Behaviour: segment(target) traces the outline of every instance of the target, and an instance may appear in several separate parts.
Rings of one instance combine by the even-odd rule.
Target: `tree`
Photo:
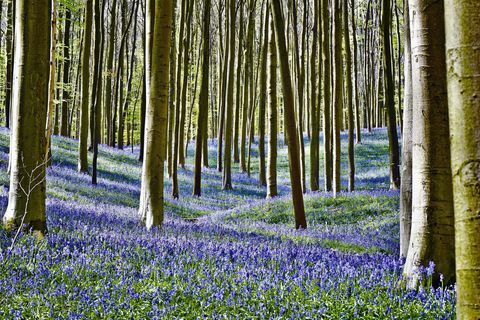
[[[312,191],[319,191],[319,115],[319,109],[317,105],[317,95],[316,91],[317,83],[316,63],[318,40],[319,16],[319,7],[318,9],[319,0],[314,0],[314,18],[313,29],[312,50],[310,64],[311,62],[310,73],[311,96],[310,99],[311,109],[310,113],[311,119],[311,123],[310,168],[310,187]]]
[[[45,151],[46,145],[46,118],[48,99],[51,25],[50,27],[51,7],[50,0],[31,1],[27,0],[16,0],[15,39],[14,83],[12,105],[12,131],[10,147],[10,162],[11,166],[9,198],[8,206],[3,221],[6,228],[19,227],[23,222],[29,228],[42,234],[47,231],[45,198],[46,198],[45,168],[47,155]],[[33,180],[33,192],[30,184]]]
[[[117,0],[112,0],[111,5],[110,13],[111,18],[110,22],[109,39],[109,47],[107,57],[106,73],[105,96],[105,103],[107,134],[107,139],[109,146],[114,147],[115,145],[115,135],[113,126],[115,125],[112,121],[112,81],[114,73],[114,67],[115,39],[116,29],[117,4]]]
[[[265,121],[267,97],[266,93],[267,91],[267,68],[268,38],[269,14],[268,3],[265,7],[265,11],[263,25],[264,23],[263,38],[263,42],[261,52],[261,62],[259,67],[260,77],[260,84],[259,111],[258,119],[259,141],[258,146],[259,158],[259,181],[262,186],[267,186],[266,175],[265,150]]]
[[[142,183],[139,214],[146,225],[147,229],[161,225],[163,221],[164,163],[166,159],[166,145],[168,113],[169,64],[171,40],[172,17],[171,13],[172,7],[172,0],[157,1],[147,0],[146,5],[147,14],[146,29],[147,43],[152,44],[147,47],[147,60],[148,96],[146,114],[145,152],[142,173]]]
[[[409,282],[409,287],[415,287],[419,280],[418,271],[421,266],[427,266],[431,260],[436,264],[436,273],[433,277],[433,285],[440,285],[440,273],[443,274],[445,284],[452,284],[455,279],[455,257],[452,191],[452,179],[451,175],[448,112],[446,80],[444,9],[443,1],[435,2],[424,0],[410,0],[412,52],[413,121],[412,148],[412,225],[410,243],[404,273]]]
[[[232,190],[231,168],[232,156],[232,141],[233,119],[234,85],[235,87],[234,78],[235,43],[235,26],[236,22],[235,15],[235,0],[228,0],[229,22],[229,32],[228,37],[229,45],[228,60],[226,60],[226,68],[228,68],[227,81],[225,115],[225,144],[224,157],[223,180],[223,190]]]
[[[196,140],[195,151],[194,182],[194,189],[193,194],[197,196],[201,196],[201,181],[202,159],[203,148],[205,143],[208,142],[204,139],[204,135],[207,135],[208,105],[209,74],[210,70],[209,62],[210,48],[210,22],[211,0],[205,0],[204,5],[203,32],[203,52],[202,75],[200,89],[199,108],[199,112],[197,120]]]
[[[285,38],[285,30],[284,21],[281,12],[280,0],[272,0],[270,3],[275,29],[275,36],[278,56],[280,60],[280,71],[281,75],[284,100],[285,124],[287,132],[288,144],[288,151],[290,174],[295,221],[295,225],[297,229],[302,228],[307,228],[303,198],[303,194],[301,180],[301,173],[299,151],[299,140],[295,117],[294,104],[294,100],[291,77]]]
[[[68,85],[70,81],[70,67],[71,63],[70,50],[70,41],[71,25],[72,13],[70,9],[66,7],[65,12],[65,24],[63,50],[63,85],[62,92],[61,111],[60,134],[65,137],[69,136],[68,135],[68,123],[69,107],[70,94]]]
[[[343,101],[343,70],[342,47],[342,26],[341,22],[342,12],[340,0],[333,0],[333,43],[334,69],[333,76],[334,74],[333,99],[334,103],[333,110],[333,187],[334,196],[341,190],[341,140],[340,133],[342,125]]]
[[[412,119],[412,108],[413,104],[412,89],[412,72],[411,49],[410,30],[409,7],[408,0],[404,0],[405,21],[404,30],[404,44],[405,55],[404,68],[405,78],[404,91],[403,126],[401,180],[400,193],[400,254],[403,258],[407,256],[408,248],[410,239],[412,211]]]
[[[457,287],[457,319],[480,319],[480,221],[478,213],[480,212],[480,142],[479,137],[480,117],[480,62],[478,58],[480,33],[478,26],[480,22],[480,7],[476,1],[461,1],[445,0],[446,35],[446,49],[450,128],[451,158],[455,212],[455,240]]]
[[[14,0],[9,0],[7,8],[7,20],[6,43],[6,68],[5,91],[5,107],[6,127],[10,128],[11,110],[12,98],[11,100],[12,90],[13,68],[13,58],[14,48],[13,44],[14,34],[14,15],[15,9]]]
[[[390,173],[390,188],[397,190],[400,186],[399,154],[397,127],[395,104],[395,99],[394,76],[392,68],[391,39],[390,41],[391,27],[391,15],[390,0],[384,0],[383,3],[382,16],[383,50],[383,59],[385,75],[385,91],[384,89],[387,114],[387,120],[389,143]]]
[[[353,97],[352,90],[353,92],[352,77],[352,58],[350,42],[350,37],[348,19],[348,0],[344,0],[343,11],[343,21],[345,60],[345,75],[346,79],[345,90],[345,102],[347,106],[348,120],[348,164],[349,168],[348,191],[352,192],[355,188],[355,171],[354,138],[354,124],[353,101]],[[354,15],[353,10],[352,13]]]
[[[85,21],[85,26],[82,62],[82,75],[81,98],[80,122],[79,157],[78,168],[79,172],[88,173],[88,143],[89,121],[89,95],[90,73],[91,40],[93,16],[93,0],[86,0]]]
[[[277,90],[277,57],[275,35],[273,19],[270,19],[270,26],[268,47],[269,53],[268,90],[268,137],[269,141],[268,156],[267,179],[267,198],[271,198],[277,196],[278,193],[277,188],[277,141],[278,131]]]
[[[324,146],[324,171],[325,191],[331,191],[332,187],[332,159],[331,118],[331,104],[330,95],[331,80],[330,51],[331,53],[330,44],[330,27],[329,0],[321,0],[322,2],[321,8],[322,12],[322,52],[323,80],[323,124]]]

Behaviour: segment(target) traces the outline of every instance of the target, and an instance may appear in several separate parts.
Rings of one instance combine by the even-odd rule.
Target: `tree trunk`
[[[79,150],[79,156],[78,171],[84,173],[88,173],[88,145],[89,123],[89,95],[90,73],[91,37],[92,31],[93,9],[93,0],[86,0],[85,26],[83,50],[82,63],[82,84],[81,88],[82,92],[81,97],[80,129]]]
[[[319,0],[314,0],[314,19],[313,26],[312,49],[310,63],[310,86],[311,84],[310,101],[311,133],[310,156],[310,187],[312,191],[319,191],[319,123],[318,125],[319,117],[319,108],[317,105],[317,81],[316,64],[318,41],[319,15]]]
[[[412,94],[412,71],[411,48],[410,28],[409,7],[408,0],[405,0],[404,5],[405,22],[404,31],[404,43],[405,57],[404,66],[405,78],[404,105],[402,150],[401,173],[400,200],[400,253],[401,257],[406,257],[407,255],[410,238],[412,213],[412,126],[413,99]]]
[[[270,2],[275,28],[275,33],[278,57],[280,58],[280,67],[284,99],[285,117],[288,142],[288,151],[290,174],[295,221],[295,225],[297,229],[303,229],[307,228],[303,198],[303,194],[301,182],[301,173],[299,151],[299,140],[295,117],[294,102],[288,57],[285,39],[285,27],[281,12],[280,1],[274,0]]]
[[[418,283],[418,271],[421,265],[427,266],[431,260],[436,264],[436,272],[433,276],[433,285],[440,285],[440,273],[443,274],[445,285],[453,283],[455,279],[455,263],[454,224],[452,194],[452,181],[450,163],[450,154],[445,52],[444,12],[443,1],[432,2],[425,0],[411,0],[410,6],[412,45],[412,79],[413,95],[412,178],[413,185],[412,196],[412,226],[410,242],[404,273],[409,280],[409,287],[415,287]]]
[[[60,135],[68,138],[68,117],[69,113],[70,91],[70,67],[71,63],[70,50],[70,44],[71,22],[72,14],[70,10],[66,7],[65,20],[64,40],[63,65],[63,82],[62,97],[61,101],[62,105],[61,110]]]
[[[322,44],[322,63],[324,72],[323,73],[323,124],[324,146],[324,175],[325,191],[332,191],[332,174],[333,176],[332,157],[331,120],[331,116],[330,112],[331,108],[331,96],[330,92],[331,88],[330,55],[330,41],[329,0],[322,0],[322,29],[323,33]]]
[[[263,43],[261,46],[261,54],[260,75],[260,86],[259,109],[258,123],[259,137],[258,151],[259,153],[259,181],[260,185],[265,186],[267,185],[266,176],[265,147],[265,126],[266,106],[267,78],[268,37],[269,15],[268,5],[266,5],[265,13],[264,18]]]
[[[106,116],[107,138],[108,143],[110,147],[115,147],[114,131],[113,126],[115,125],[112,121],[112,85],[114,73],[114,60],[115,44],[116,24],[117,0],[112,0],[111,9],[111,13],[109,45],[109,50],[107,58],[105,93],[105,106]]]
[[[228,60],[225,61],[226,65],[225,66],[228,70],[226,94],[225,117],[225,144],[224,157],[223,180],[223,190],[229,190],[233,189],[231,176],[232,144],[233,117],[234,87],[234,72],[235,50],[235,32],[236,18],[235,20],[236,11],[235,0],[228,0],[229,5],[228,9],[230,18],[229,23],[229,32],[228,37],[229,45]]]
[[[203,148],[206,143],[206,139],[204,139],[204,135],[208,135],[207,126],[209,100],[208,102],[209,76],[210,68],[209,64],[210,46],[210,22],[211,0],[205,0],[204,5],[203,28],[203,49],[202,53],[203,57],[201,81],[200,89],[199,108],[197,122],[195,153],[194,182],[194,187],[193,194],[196,196],[201,196],[201,181],[202,159]]]
[[[168,113],[168,103],[169,61],[172,20],[172,0],[159,1],[147,0],[146,5],[147,11],[146,32],[148,47],[146,60],[149,65],[147,69],[147,76],[149,87],[146,115],[145,157],[142,172],[142,183],[139,214],[143,219],[148,229],[162,224],[164,212],[164,166],[166,145]]]
[[[477,1],[459,1],[445,0],[446,13],[446,41],[450,131],[455,212],[455,238],[457,289],[457,319],[480,319],[480,233],[480,179],[480,76],[480,62],[479,58],[480,38],[480,31],[478,27],[480,20],[480,7]]]
[[[270,19],[269,43],[268,44],[269,55],[268,90],[268,137],[269,141],[268,156],[267,181],[267,198],[271,198],[278,195],[277,186],[277,148],[278,126],[277,103],[277,57],[274,24],[273,19]]]
[[[344,34],[345,66],[346,70],[345,74],[346,78],[345,85],[346,92],[345,93],[345,103],[347,104],[348,124],[348,165],[349,169],[348,182],[348,191],[352,192],[355,188],[355,167],[354,144],[354,121],[352,85],[352,59],[350,41],[350,37],[348,19],[348,0],[344,0],[343,14]],[[352,15],[355,15],[354,11],[352,11]]]
[[[48,98],[51,26],[50,22],[52,6],[50,0],[31,1],[27,0],[16,0],[15,28],[16,32],[15,40],[14,83],[12,105],[12,130],[10,148],[11,165],[9,197],[8,206],[3,219],[4,225],[8,229],[25,225],[41,236],[47,231],[45,206],[46,190],[45,176],[46,156],[45,150],[46,144],[46,134],[45,129]]]
[[[7,62],[6,67],[5,92],[5,107],[6,127],[10,129],[11,117],[12,101],[11,97],[12,93],[13,66],[13,58],[14,48],[13,44],[14,34],[14,23],[15,7],[14,0],[9,0],[8,4],[7,15],[7,21],[6,44],[6,58]]]
[[[383,37],[383,55],[384,61],[385,79],[384,83],[385,87],[384,91],[385,95],[384,99],[386,106],[388,116],[387,120],[389,143],[390,171],[390,188],[396,190],[400,187],[399,155],[399,151],[396,116],[395,99],[394,74],[392,68],[392,57],[390,41],[391,17],[390,0],[384,0],[382,13],[383,13],[382,21]]]
[[[355,12],[356,14],[355,5],[355,0],[351,0],[352,2],[352,13],[351,17],[353,45],[353,56],[354,80],[353,80],[356,85],[354,86],[355,112],[355,123],[356,143],[359,144],[361,143],[361,138],[360,115],[360,107],[359,94],[360,86],[358,76],[358,56],[357,31],[355,19]]]
[[[334,82],[333,99],[334,103],[333,110],[333,189],[334,195],[341,191],[341,140],[340,133],[342,126],[343,100],[343,72],[342,49],[342,27],[341,20],[342,14],[340,3],[341,0],[333,0],[333,38],[334,62],[335,60],[334,69]]]

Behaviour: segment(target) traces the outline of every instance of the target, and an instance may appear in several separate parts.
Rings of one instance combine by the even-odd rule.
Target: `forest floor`
[[[203,169],[202,198],[193,197],[193,142],[189,148],[186,168],[179,170],[180,199],[175,200],[170,197],[171,183],[166,181],[166,222],[162,229],[148,232],[140,224],[137,212],[140,192],[141,165],[138,161],[138,149],[121,151],[106,147],[99,148],[99,186],[91,186],[89,176],[77,173],[77,141],[63,138],[53,138],[53,165],[48,169],[47,192],[48,235],[45,241],[39,241],[25,234],[11,252],[7,250],[13,237],[0,228],[0,318],[11,319],[88,319],[97,318],[120,319],[208,318],[259,319],[454,319],[455,291],[451,288],[429,288],[430,269],[424,270],[425,288],[415,291],[404,289],[401,273],[403,261],[398,258],[399,234],[398,218],[399,192],[389,191],[388,141],[385,129],[371,133],[363,133],[363,143],[356,146],[357,191],[333,198],[329,192],[306,193],[305,202],[309,229],[300,231],[295,230],[290,196],[287,149],[281,142],[279,149],[278,179],[280,197],[266,201],[266,189],[258,184],[257,145],[253,146],[251,177],[239,172],[237,163],[233,169],[234,191],[221,191],[221,175],[215,168],[215,144],[210,145],[210,169]],[[8,178],[8,131],[0,128],[0,208],[3,215],[7,204]],[[346,186],[347,162],[344,154],[342,185]],[[306,146],[307,180],[308,187],[308,142]],[[345,152],[347,135],[342,135]]]

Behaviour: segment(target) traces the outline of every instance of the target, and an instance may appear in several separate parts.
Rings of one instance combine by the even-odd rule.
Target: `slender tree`
[[[333,0],[333,28],[332,35],[333,39],[334,73],[333,99],[334,103],[333,110],[333,185],[333,191],[335,195],[341,190],[341,165],[341,142],[340,133],[342,125],[343,101],[343,70],[342,47],[342,26],[341,21],[342,15],[341,0]]]
[[[404,48],[405,52],[404,71],[405,75],[404,104],[402,149],[401,174],[400,201],[400,255],[406,258],[410,239],[412,212],[412,124],[413,101],[412,92],[412,72],[411,49],[410,29],[409,8],[409,0],[404,0],[405,21],[404,30]]]
[[[461,1],[445,0],[446,35],[446,48],[450,130],[451,158],[455,211],[455,237],[457,296],[457,319],[480,319],[480,221],[478,213],[480,212],[480,97],[480,61],[478,56],[480,44],[480,31],[478,27],[480,20],[480,7],[477,1]]]
[[[391,15],[390,0],[383,0],[382,19],[383,43],[383,57],[385,76],[385,91],[384,89],[386,106],[389,143],[390,171],[390,188],[397,190],[400,186],[399,151],[396,116],[395,100],[394,73],[392,69],[391,39]]]
[[[316,64],[318,41],[319,15],[319,0],[314,0],[314,14],[312,42],[312,49],[310,63],[310,84],[311,88],[310,93],[311,93],[310,100],[311,133],[310,156],[310,187],[312,191],[319,191],[319,115],[319,109],[317,105],[317,83]]]
[[[268,152],[267,183],[267,198],[271,198],[277,196],[278,192],[277,187],[277,145],[278,127],[277,94],[277,57],[274,24],[273,19],[270,19],[270,24],[268,48],[269,52],[268,91],[268,137],[269,141]]]
[[[27,0],[16,0],[15,31],[15,50],[12,110],[12,130],[10,148],[10,185],[8,206],[3,219],[4,224],[7,229],[24,225],[41,235],[47,231],[45,198],[46,198],[45,168],[47,155],[45,151],[46,143],[46,118],[48,99],[50,48],[50,41],[51,27],[50,22],[52,5],[50,0],[31,1]]]
[[[275,36],[278,56],[280,60],[280,71],[281,75],[284,100],[285,124],[287,132],[288,144],[288,151],[290,174],[295,221],[295,225],[297,229],[302,228],[307,228],[303,198],[303,194],[301,182],[301,174],[298,139],[298,134],[295,117],[294,104],[294,97],[292,88],[292,84],[285,37],[285,30],[284,21],[281,12],[280,0],[272,0],[270,3],[275,28]]]
[[[265,7],[264,21],[263,42],[261,52],[260,77],[260,90],[259,105],[258,123],[259,139],[258,147],[259,155],[259,181],[262,186],[266,186],[267,184],[266,178],[265,143],[265,128],[266,124],[265,122],[267,98],[266,91],[267,93],[267,70],[268,36],[269,16],[268,3]]]
[[[70,83],[70,68],[71,64],[70,49],[71,25],[72,13],[68,6],[65,10],[65,23],[63,49],[63,81],[61,105],[60,135],[67,137],[68,135],[68,117],[69,113],[70,91],[69,85]]]
[[[14,0],[9,0],[7,7],[7,19],[6,44],[6,68],[5,91],[5,109],[6,127],[10,129],[11,117],[11,107],[12,101],[11,97],[12,93],[13,66],[13,58],[14,48],[13,44],[14,34],[14,14],[15,10]]]
[[[86,0],[84,41],[83,45],[82,68],[81,104],[80,117],[81,118],[80,123],[79,156],[78,168],[79,172],[88,173],[88,144],[89,122],[89,95],[90,73],[90,62],[92,39],[91,39],[93,19],[93,0]]]
[[[232,151],[233,111],[234,89],[234,71],[235,49],[235,27],[236,23],[235,14],[236,7],[235,4],[235,0],[228,0],[228,13],[230,17],[229,20],[229,32],[228,36],[229,46],[228,58],[225,62],[228,69],[227,76],[226,105],[225,108],[225,144],[224,157],[223,180],[223,190],[229,190],[233,188],[232,184],[231,173]]]
[[[201,196],[201,181],[202,159],[203,148],[205,143],[207,142],[203,135],[208,135],[207,127],[208,109],[208,102],[209,76],[210,68],[209,64],[210,46],[210,22],[211,0],[205,0],[204,4],[203,27],[202,38],[203,36],[203,49],[202,53],[203,57],[202,68],[202,73],[200,89],[199,107],[199,111],[197,119],[195,154],[194,181],[194,189],[193,194],[197,196]]]
[[[164,162],[166,158],[166,145],[168,113],[168,103],[169,61],[170,55],[172,19],[172,0],[158,1],[146,0],[146,20],[147,53],[147,76],[149,87],[146,114],[145,152],[142,173],[142,183],[139,214],[146,225],[147,229],[163,224],[164,181]]]
[[[332,162],[331,115],[331,80],[330,63],[331,59],[330,50],[330,27],[329,0],[322,0],[321,10],[322,8],[322,51],[323,79],[323,125],[324,147],[324,171],[325,191],[332,191],[332,177],[333,173]]]

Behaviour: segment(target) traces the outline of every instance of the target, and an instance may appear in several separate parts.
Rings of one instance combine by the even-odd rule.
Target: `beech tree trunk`
[[[147,15],[146,28],[147,43],[152,44],[147,47],[147,75],[149,87],[146,114],[145,152],[142,173],[142,182],[139,213],[148,229],[163,224],[164,208],[164,162],[166,158],[166,145],[168,113],[169,63],[171,40],[172,16],[172,0],[166,0],[160,1],[146,0]]]
[[[268,41],[269,58],[268,87],[268,137],[269,141],[268,156],[267,179],[267,198],[271,198],[278,195],[277,186],[277,147],[278,127],[277,94],[277,57],[274,24],[273,19],[270,19],[269,42]]]
[[[295,221],[295,226],[298,230],[307,228],[307,222],[305,217],[305,213],[301,180],[301,173],[299,151],[299,141],[296,123],[294,105],[294,97],[292,88],[292,84],[285,37],[285,27],[281,12],[280,0],[271,0],[270,7],[272,12],[275,29],[275,36],[277,48],[277,53],[280,60],[280,68],[284,99],[285,124],[287,132],[288,144],[288,151],[290,174]]]
[[[480,23],[480,7],[478,1],[461,1],[445,0],[447,77],[448,85],[451,152],[451,164],[452,168],[455,211],[455,243],[456,259],[457,319],[480,319],[480,218],[479,214],[480,210],[480,123],[480,31],[478,27]]]
[[[3,221],[7,230],[24,224],[41,236],[47,231],[45,198],[46,194],[45,174],[46,168],[46,118],[48,98],[51,26],[50,21],[52,5],[50,0],[31,1],[27,0],[16,0],[15,25],[16,34],[15,39],[14,76],[12,98],[12,128],[10,148],[10,185],[8,206]]]
[[[323,125],[324,147],[324,175],[325,191],[332,191],[332,177],[333,173],[332,158],[331,120],[331,96],[330,89],[331,85],[330,58],[330,27],[329,0],[322,0],[322,32],[323,30],[322,39],[322,63],[324,72],[323,73]]]
[[[410,9],[412,45],[413,126],[412,146],[412,225],[410,243],[404,271],[409,287],[417,287],[419,280],[418,273],[420,266],[428,266],[430,261],[434,261],[436,272],[433,276],[433,285],[440,285],[440,273],[443,274],[444,284],[452,284],[455,280],[455,258],[454,225],[449,135],[448,110],[446,79],[444,10],[443,1],[432,2],[427,0],[410,0]]]

